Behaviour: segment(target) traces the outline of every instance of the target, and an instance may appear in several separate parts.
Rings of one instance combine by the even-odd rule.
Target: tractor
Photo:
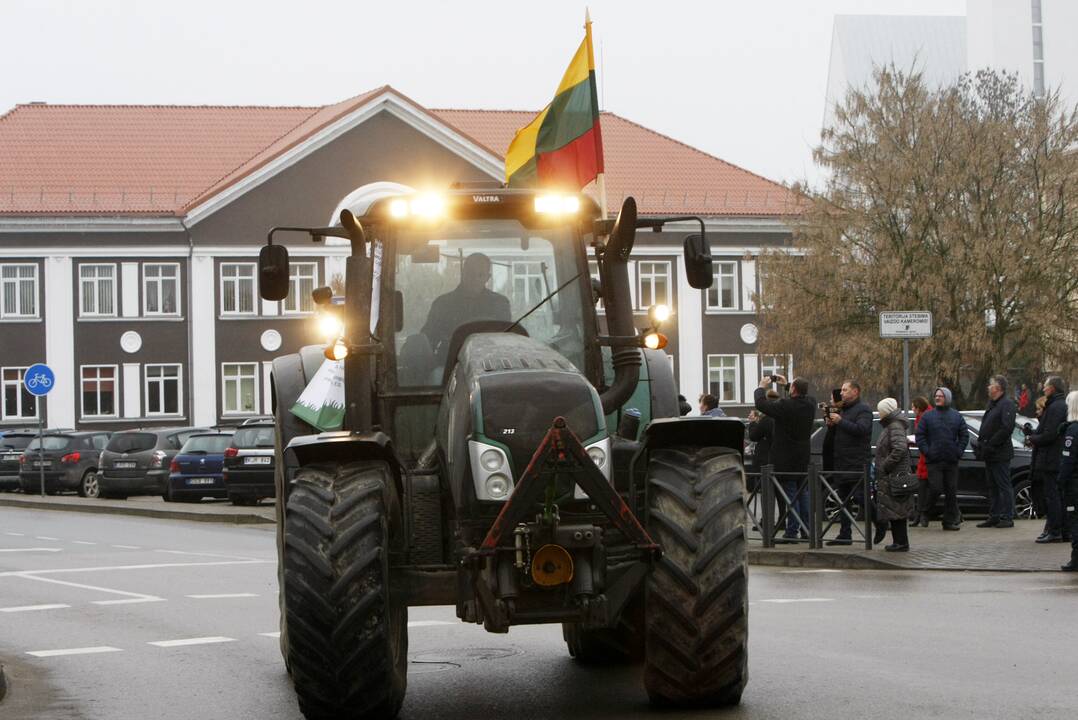
[[[611,221],[584,195],[459,185],[437,194],[403,191],[360,197],[331,226],[273,228],[259,256],[260,295],[278,301],[290,293],[288,249],[274,238],[284,231],[306,233],[312,241],[351,245],[345,264],[343,296],[324,286],[311,293],[318,313],[331,327],[327,342],[273,360],[271,386],[277,433],[276,493],[281,649],[305,718],[394,718],[402,707],[408,672],[408,607],[451,604],[460,620],[501,634],[518,625],[560,622],[569,655],[582,664],[643,663],[643,686],[654,705],[712,707],[737,704],[747,681],[747,578],[742,423],[735,419],[679,416],[678,392],[661,328],[671,314],[664,306],[634,311],[628,266],[638,228],[659,231],[668,222],[698,220],[701,231],[684,239],[684,273],[691,287],[702,289],[712,284],[710,247],[700,218],[639,216],[631,196]],[[340,370],[328,384],[343,388],[340,427],[322,430],[291,411],[327,360]]]

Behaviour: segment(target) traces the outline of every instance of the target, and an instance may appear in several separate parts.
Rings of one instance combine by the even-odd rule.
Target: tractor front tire
[[[383,462],[358,461],[343,465],[324,464],[300,468],[293,481],[285,512],[282,604],[285,616],[287,659],[301,710],[307,720],[395,718],[403,702],[407,677],[407,605],[392,601],[388,586],[391,533],[400,526],[390,514],[397,510],[390,468]]]
[[[746,523],[743,465],[738,452],[724,448],[666,448],[651,452],[647,473],[648,531],[664,550],[647,581],[645,638],[646,644],[644,683],[651,702],[660,705],[714,707],[738,705],[747,680],[747,633],[748,629]]]

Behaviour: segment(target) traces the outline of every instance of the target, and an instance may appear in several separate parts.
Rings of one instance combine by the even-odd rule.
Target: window
[[[256,363],[224,363],[222,367],[223,393],[223,411],[225,415],[236,414],[258,414],[257,377],[258,367]]]
[[[182,402],[181,393],[181,366],[177,364],[164,364],[156,365],[146,364],[145,369],[145,393],[146,403],[145,412],[146,416],[157,415],[180,415]]]
[[[787,376],[787,356],[783,355],[760,355],[761,376],[772,375],[780,375]]]
[[[116,388],[116,366],[82,366],[81,373],[82,399],[82,417],[115,417],[117,405]]]
[[[670,263],[666,261],[657,262],[641,261],[637,263],[638,273],[638,289],[637,296],[639,309],[646,309],[654,304],[662,304],[671,305],[669,293],[670,279]]]
[[[23,384],[23,376],[27,368],[15,368],[7,367],[2,369],[2,382],[3,396],[2,419],[6,420],[23,419],[37,419],[36,397],[28,392]]]
[[[719,309],[730,310],[738,310],[737,277],[737,262],[718,262],[714,264],[713,284],[707,291],[707,308],[715,310]]]
[[[542,300],[549,292],[545,290],[543,267],[543,262],[512,262],[513,289],[514,301],[530,305]]]
[[[175,263],[167,264],[144,264],[143,269],[143,275],[144,315],[179,315],[179,265]]]
[[[289,293],[284,302],[284,311],[288,313],[304,313],[313,312],[314,306],[311,294],[315,287],[317,275],[317,263],[298,263],[292,262],[290,266],[290,282]]]
[[[89,264],[80,265],[80,314],[84,316],[116,316],[116,266],[112,264],[105,265]]]
[[[255,314],[255,263],[222,263],[221,268],[221,314]]]
[[[739,374],[739,355],[708,355],[708,392],[716,397],[720,403],[732,403],[738,401]]]
[[[5,264],[0,266],[0,281],[2,300],[0,304],[0,318],[24,318],[37,316],[37,264]]]

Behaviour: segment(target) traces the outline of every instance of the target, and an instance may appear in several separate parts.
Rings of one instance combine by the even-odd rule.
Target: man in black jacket
[[[789,397],[771,400],[767,399],[767,388],[774,382],[781,386],[786,385],[786,379],[780,375],[763,377],[754,394],[755,409],[774,420],[774,431],[771,449],[771,463],[780,480],[784,491],[791,501],[784,536],[780,542],[790,542],[798,539],[799,523],[794,514],[799,516],[807,529],[811,521],[807,487],[799,492],[799,488],[811,460],[810,438],[812,434],[816,403],[814,398],[808,395],[808,384],[803,378],[796,378],[789,386]]]
[[[861,388],[857,382],[848,379],[841,387],[841,411],[829,413],[825,420],[829,437],[825,439],[825,446],[830,447],[832,452],[830,467],[835,472],[833,484],[846,507],[851,496],[856,499],[864,511],[868,512],[863,492],[863,474],[869,459],[873,418],[872,409],[860,399]],[[852,522],[847,512],[839,512],[840,532],[834,540],[828,541],[828,545],[852,545]]]
[[[978,441],[974,448],[975,457],[985,462],[985,474],[989,492],[990,504],[989,518],[976,526],[982,528],[990,527],[1007,528],[1014,527],[1013,519],[1015,506],[1010,470],[1010,462],[1014,454],[1012,439],[1017,409],[1014,401],[1007,396],[1007,379],[1000,374],[991,378],[988,388],[989,401],[981,421]]]
[[[1063,440],[1059,429],[1066,419],[1065,397],[1067,390],[1066,384],[1060,376],[1050,376],[1044,382],[1043,391],[1046,398],[1046,403],[1036,431],[1028,436],[1027,441],[1033,448],[1034,471],[1038,474],[1043,485],[1045,496],[1046,523],[1043,533],[1037,538],[1036,543],[1049,543],[1062,542],[1070,536],[1065,525],[1062,502],[1057,480]]]

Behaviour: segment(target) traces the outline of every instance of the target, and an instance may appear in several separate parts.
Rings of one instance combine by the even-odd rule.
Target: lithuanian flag
[[[563,77],[553,100],[531,123],[517,132],[506,154],[506,179],[509,187],[561,187],[579,190],[603,172],[603,153],[590,19],[585,23],[585,36]]]

